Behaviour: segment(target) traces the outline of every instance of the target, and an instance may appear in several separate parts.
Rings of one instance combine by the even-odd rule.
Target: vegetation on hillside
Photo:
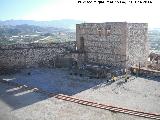
[[[39,42],[43,43],[50,42],[62,42],[71,41],[75,41],[75,32],[74,32],[71,30],[62,28],[46,27],[42,27],[30,25],[23,24],[25,25],[8,26],[0,26],[0,44],[7,44],[24,43],[34,43]]]

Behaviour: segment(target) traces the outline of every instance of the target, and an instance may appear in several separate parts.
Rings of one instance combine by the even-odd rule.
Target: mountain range
[[[13,26],[26,24],[29,25],[33,25],[43,27],[52,27],[59,28],[63,28],[74,29],[72,30],[76,29],[76,24],[82,23],[83,22],[79,20],[65,19],[61,19],[63,20],[58,20],[46,21],[42,21],[26,20],[12,20],[0,21],[0,25],[2,26],[3,25],[9,25]]]

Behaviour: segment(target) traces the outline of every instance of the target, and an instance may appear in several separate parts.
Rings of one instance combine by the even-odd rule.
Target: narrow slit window
[[[105,32],[106,30],[106,36],[109,36],[111,33],[111,26],[109,25],[107,25],[106,28]]]
[[[101,36],[102,29],[100,28],[98,28],[97,31],[98,31],[98,35]]]

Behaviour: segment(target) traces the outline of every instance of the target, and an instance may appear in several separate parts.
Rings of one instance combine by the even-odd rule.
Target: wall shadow
[[[70,95],[71,96],[92,88],[93,89],[98,89],[98,88],[111,85],[113,83],[108,79],[90,79],[83,75],[80,76],[77,72],[77,74],[70,74],[70,71],[62,69],[61,69],[60,69],[38,68],[40,69],[26,69],[20,72],[15,74],[9,75],[0,76],[1,78],[2,79],[7,80],[14,83],[22,85],[26,85],[32,87],[38,88],[46,92],[47,93],[52,93],[53,95],[62,94]],[[47,95],[39,93],[31,92],[29,92],[25,89],[21,88],[17,88],[14,86],[9,86],[3,83],[0,83],[7,87],[0,87],[0,99],[10,106],[14,109],[16,109],[24,107],[35,103],[49,98]],[[148,77],[142,75],[138,77],[143,77],[150,80],[154,80],[160,82],[160,78],[158,77]],[[123,82],[118,84],[124,84],[124,80]]]
[[[9,86],[4,83],[0,83],[0,100],[7,104],[10,108],[14,110],[14,109],[18,109],[24,107],[35,103],[46,99],[49,98],[45,95],[44,95],[30,91],[27,90],[23,88],[19,88],[14,86]]]
[[[142,78],[155,81],[160,82],[160,76],[149,75],[147,74],[142,73],[138,75],[138,77]],[[136,79],[137,76],[135,74],[132,74],[132,77],[133,75]]]
[[[71,96],[79,93],[86,90],[91,88],[95,89],[101,86],[103,84],[108,85],[112,84],[106,79],[90,79],[82,75],[80,77],[79,74],[74,75],[70,75],[68,70],[56,69],[49,69],[45,68],[43,69],[26,69],[18,73],[11,75],[9,75],[1,76],[2,79],[18,84],[22,85],[26,85],[32,87],[38,88],[48,93],[52,93],[53,95],[62,94],[71,95]],[[8,89],[12,89],[16,88],[13,86],[9,86],[12,88],[7,88],[0,92],[5,95],[3,96],[1,96],[0,99],[2,100],[10,106],[11,106],[15,109],[27,106],[37,102],[40,101],[44,100],[48,98],[47,95],[40,94],[33,92],[26,92],[28,91],[21,88],[13,90],[9,92],[6,92],[10,90]]]

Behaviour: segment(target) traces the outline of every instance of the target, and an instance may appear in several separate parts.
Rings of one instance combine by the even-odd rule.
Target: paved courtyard
[[[41,88],[46,91],[51,92],[55,94],[65,94],[73,96],[79,98],[101,103],[131,109],[147,112],[150,112],[160,114],[160,78],[155,79],[139,78],[141,77],[135,78],[133,75],[127,83],[124,82],[123,78],[113,83],[108,83],[106,79],[90,79],[86,77],[81,77],[73,75],[69,75],[69,71],[64,69],[49,69],[25,69],[18,73],[9,75],[1,75],[0,79],[11,81],[39,88]],[[0,107],[4,109],[0,109],[0,120],[53,120],[100,120],[143,120],[146,118],[142,118],[124,114],[110,112],[108,111],[81,105],[57,99],[53,97],[49,98],[49,97],[45,95],[40,93],[36,93],[31,90],[26,90],[13,86],[9,86],[3,83],[0,83]]]

